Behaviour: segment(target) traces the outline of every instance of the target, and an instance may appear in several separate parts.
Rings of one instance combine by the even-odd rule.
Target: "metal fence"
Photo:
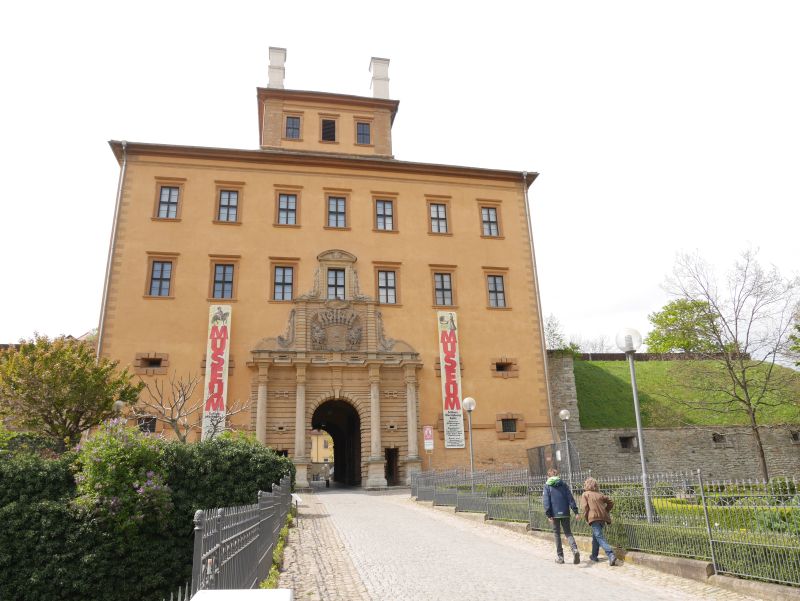
[[[272,564],[272,554],[291,506],[291,479],[287,476],[269,492],[258,491],[258,501],[254,504],[196,511],[194,518],[194,554],[191,587],[178,589],[177,601],[189,600],[199,589],[255,589],[261,581],[267,578]]]
[[[613,523],[607,528],[606,537],[612,545],[626,549],[711,561],[716,572],[800,587],[800,483],[797,477],[739,481],[704,480],[701,471],[648,475],[648,486],[653,515],[648,521],[641,475],[603,477],[595,474],[602,493],[614,500]],[[490,519],[526,522],[530,530],[550,530],[551,526],[544,513],[541,496],[547,476],[532,475],[526,470],[466,473],[459,478],[455,469],[448,472],[421,472],[412,479],[412,494],[417,493],[417,500],[436,500],[438,491],[443,504],[454,504],[457,511],[475,511],[483,513]],[[561,475],[569,484],[578,503],[588,471]],[[574,533],[591,536],[591,530],[583,520],[573,524]],[[455,503],[451,503],[449,490],[456,490]]]

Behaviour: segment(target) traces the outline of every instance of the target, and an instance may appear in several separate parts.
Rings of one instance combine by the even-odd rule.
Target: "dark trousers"
[[[563,557],[563,551],[561,537],[561,530],[562,528],[572,551],[577,552],[577,545],[574,537],[571,531],[570,517],[565,517],[563,518],[553,518],[553,528],[557,554],[558,557]]]

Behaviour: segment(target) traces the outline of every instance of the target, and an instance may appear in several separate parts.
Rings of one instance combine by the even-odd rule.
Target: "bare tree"
[[[561,325],[555,315],[550,313],[545,320],[544,332],[546,348],[551,350],[556,349],[561,349],[566,345]]]
[[[711,267],[698,255],[682,255],[678,257],[672,277],[668,279],[667,288],[675,297],[705,303],[709,310],[698,316],[712,343],[712,352],[702,354],[706,360],[675,363],[678,387],[693,388],[695,400],[676,399],[687,407],[715,413],[739,412],[745,415],[755,441],[762,475],[766,480],[769,476],[758,422],[763,411],[771,407],[788,406],[798,408],[798,374],[792,370],[781,367],[780,363],[789,351],[794,316],[798,308],[800,284],[797,279],[783,278],[776,268],[764,269],[757,260],[755,251],[749,250],[744,252],[724,281],[718,280]]]
[[[154,418],[172,430],[179,441],[186,443],[191,432],[201,430],[204,401],[201,394],[196,396],[197,388],[200,383],[199,376],[189,374],[185,379],[172,373],[167,380],[160,378],[144,383],[147,394],[143,394],[133,409],[134,416],[139,419]],[[227,404],[225,412],[212,413],[210,434],[205,437],[210,438],[230,429],[229,418],[249,408],[249,404],[236,400]]]

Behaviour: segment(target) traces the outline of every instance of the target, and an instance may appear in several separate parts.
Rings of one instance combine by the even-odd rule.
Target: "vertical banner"
[[[424,450],[427,452],[433,452],[434,446],[433,427],[428,425],[423,426],[423,430]]]
[[[463,417],[461,402],[460,347],[458,334],[456,313],[449,311],[437,311],[440,354],[440,368],[442,388],[445,448],[465,448],[465,441]]]
[[[227,412],[227,395],[230,339],[231,305],[210,305],[206,359],[206,370],[204,388],[204,404],[202,430],[202,440],[210,439],[224,431]]]

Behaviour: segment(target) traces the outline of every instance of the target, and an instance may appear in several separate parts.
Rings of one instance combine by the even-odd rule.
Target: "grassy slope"
[[[673,400],[677,396],[684,398],[700,398],[700,392],[692,389],[691,378],[699,378],[692,368],[686,369],[685,362],[667,361],[636,362],[636,375],[644,426],[666,427],[689,424],[702,425],[743,425],[747,424],[745,414],[739,411],[722,414],[688,409]],[[581,423],[583,428],[635,427],[635,421],[628,363],[623,361],[576,361],[574,369]],[[775,408],[764,408],[758,422],[765,424],[790,423],[800,423],[800,394],[797,394],[794,405]],[[795,372],[798,385],[796,389],[800,392],[800,373]],[[678,383],[689,381],[685,387]]]

